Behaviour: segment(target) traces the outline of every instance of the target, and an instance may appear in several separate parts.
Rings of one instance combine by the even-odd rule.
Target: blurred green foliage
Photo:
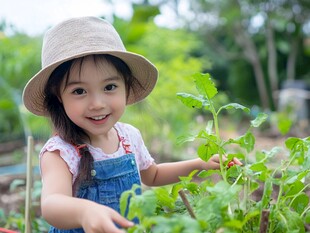
[[[309,4],[305,1],[289,2],[260,1],[256,2],[246,0],[229,2],[225,1],[202,1],[197,0],[189,2],[188,16],[179,14],[180,19],[183,23],[179,29],[171,29],[156,26],[153,19],[160,13],[161,5],[150,5],[148,0],[138,4],[133,4],[133,16],[128,20],[114,16],[113,23],[119,32],[128,50],[143,55],[156,65],[159,71],[159,78],[156,88],[146,100],[133,106],[129,106],[122,120],[131,123],[140,129],[150,150],[160,154],[184,154],[183,148],[175,146],[177,137],[191,129],[196,121],[203,119],[200,112],[185,111],[183,106],[176,99],[176,93],[181,90],[189,93],[193,92],[191,82],[190,75],[197,72],[209,72],[215,79],[216,84],[222,92],[222,101],[228,101],[236,100],[242,104],[262,106],[260,100],[261,93],[257,81],[254,67],[248,52],[257,52],[258,57],[256,61],[260,63],[268,98],[272,102],[272,89],[269,82],[268,64],[269,50],[267,46],[268,38],[266,34],[266,22],[272,21],[277,59],[276,69],[280,84],[287,76],[287,61],[293,48],[292,43],[298,41],[300,46],[293,51],[298,51],[296,61],[296,78],[309,79],[309,68],[305,65],[310,59],[307,52],[310,46],[305,33],[301,29],[308,21]],[[0,142],[23,138],[30,134],[43,141],[47,139],[52,131],[46,119],[32,115],[22,106],[21,97],[23,88],[26,83],[40,68],[40,60],[42,37],[31,37],[17,32],[9,36],[0,33],[0,109]],[[253,28],[253,20],[261,17],[265,20],[262,25]],[[247,45],[239,42],[240,36],[244,41],[253,43],[255,50],[247,50]],[[178,14],[178,1],[170,5]],[[291,12],[292,6],[301,8],[299,16],[295,11]],[[276,4],[280,4],[278,11],[270,11]],[[1,23],[0,28],[5,29],[6,25]],[[288,30],[291,24],[295,30]],[[163,0],[162,5],[169,3]]]

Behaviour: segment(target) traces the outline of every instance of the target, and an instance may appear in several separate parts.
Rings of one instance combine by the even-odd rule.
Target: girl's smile
[[[93,117],[89,117],[89,121],[90,120],[95,124],[99,124],[97,125],[104,124],[108,119],[109,115],[104,115],[106,116],[99,116]]]
[[[124,112],[126,105],[126,91],[124,79],[110,63],[103,59],[95,60],[93,56],[89,56],[75,62],[72,67],[67,81],[63,81],[61,89],[61,101],[68,116],[76,125],[85,130],[90,137],[90,139],[96,141],[96,138],[102,136],[106,138],[109,132],[115,124],[120,118]]]

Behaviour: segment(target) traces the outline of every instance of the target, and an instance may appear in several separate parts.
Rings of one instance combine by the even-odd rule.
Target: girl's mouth
[[[90,119],[97,121],[99,121],[104,119],[108,116],[106,115],[102,116],[100,116],[90,117]]]
[[[106,122],[109,116],[110,115],[104,115],[100,116],[88,117],[89,121],[90,120],[95,124],[102,124]]]

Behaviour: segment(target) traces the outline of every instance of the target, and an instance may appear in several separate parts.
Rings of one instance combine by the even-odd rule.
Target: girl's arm
[[[208,162],[205,162],[199,158],[190,160],[177,162],[157,164],[152,164],[148,169],[140,171],[141,177],[143,183],[149,186],[158,186],[170,184],[175,183],[179,181],[179,176],[187,176],[194,170],[200,170],[219,169],[220,165],[219,163],[219,159],[218,155],[214,155],[216,156],[211,157]],[[238,159],[234,159],[234,164],[242,165]]]
[[[43,183],[41,201],[41,208],[43,217],[52,225],[57,228],[63,229],[78,228],[82,227],[87,232],[111,232],[119,233],[124,231],[117,228],[113,222],[117,223],[123,227],[130,227],[134,224],[124,218],[114,210],[110,208],[85,199],[76,198],[72,196],[72,175],[69,170],[67,165],[60,156],[58,150],[53,152],[45,152],[41,159],[41,168]]]

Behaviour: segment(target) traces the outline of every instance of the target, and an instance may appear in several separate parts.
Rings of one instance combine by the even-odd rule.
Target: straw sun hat
[[[156,83],[158,74],[157,70],[152,63],[142,56],[131,52],[127,52],[118,34],[112,25],[106,21],[102,19],[94,17],[81,17],[79,18],[73,18],[65,21],[48,30],[43,39],[42,54],[42,69],[33,77],[29,81],[26,85],[23,92],[23,100],[24,104],[29,111],[37,115],[44,116],[49,116],[43,105],[45,97],[43,91],[50,75],[58,66],[66,61],[92,54],[109,54],[119,58],[125,62],[129,67],[134,77],[141,83],[142,87],[137,90],[131,91],[126,104],[132,104],[140,101],[146,97],[152,90]]]

